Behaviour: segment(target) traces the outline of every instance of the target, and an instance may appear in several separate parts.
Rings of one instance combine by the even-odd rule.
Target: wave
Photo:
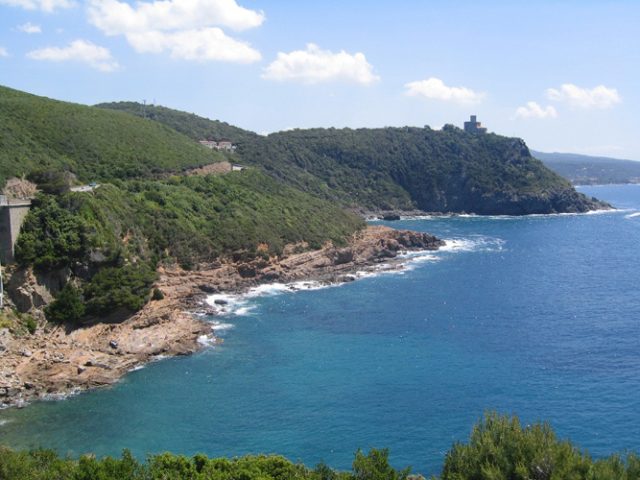
[[[506,242],[502,239],[496,237],[482,236],[473,236],[471,237],[457,237],[445,239],[444,238],[446,245],[440,248],[437,252],[472,252],[476,251],[489,252],[498,252],[503,250]]]
[[[216,332],[228,330],[235,328],[235,325],[230,323],[215,322],[213,326],[211,327],[214,332]]]
[[[442,253],[482,251],[501,251],[505,242],[498,238],[482,236],[476,236],[465,238],[453,238],[445,239],[446,245],[436,251],[427,250],[399,253],[396,261],[366,266],[355,272],[344,274],[339,281],[330,281],[305,280],[285,283],[279,282],[264,284],[254,287],[243,293],[210,294],[205,301],[209,307],[205,314],[208,318],[221,316],[228,318],[234,316],[246,316],[255,314],[258,305],[254,302],[257,298],[337,287],[358,280],[385,275],[403,275],[413,270],[423,263],[428,262],[434,262],[442,260]],[[234,323],[214,322],[212,329],[216,331],[222,331],[234,328]]]
[[[41,396],[39,400],[50,401],[60,401],[65,400],[71,397],[76,396],[83,392],[84,390],[78,387],[75,387],[67,391],[58,393],[49,393]]]
[[[204,334],[206,335],[200,335],[197,339],[198,344],[202,345],[203,346],[210,346],[208,347],[215,345],[215,337],[212,335],[208,335]]]
[[[640,217],[640,212],[636,212],[634,213],[632,213],[624,216],[626,217],[624,218],[629,219],[639,217]]]

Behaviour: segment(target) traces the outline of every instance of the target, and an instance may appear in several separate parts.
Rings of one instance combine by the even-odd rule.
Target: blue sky
[[[221,120],[262,133],[297,127],[367,127],[460,124],[473,112],[492,132],[524,138],[530,147],[545,151],[562,151],[640,160],[640,141],[636,119],[640,111],[640,1],[427,1],[325,0],[321,2],[266,0],[85,0],[0,0],[0,84],[54,98],[88,104],[105,101],[132,100],[153,102]]]

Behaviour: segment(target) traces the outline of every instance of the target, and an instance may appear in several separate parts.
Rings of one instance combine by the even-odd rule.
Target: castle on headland
[[[487,132],[487,128],[482,126],[481,122],[478,122],[476,115],[470,115],[470,121],[464,122],[464,131],[468,133],[477,134],[482,134]]]

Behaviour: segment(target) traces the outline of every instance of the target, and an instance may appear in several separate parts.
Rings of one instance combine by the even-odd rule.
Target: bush
[[[366,456],[360,449],[356,452],[353,464],[353,480],[405,480],[410,472],[410,467],[400,471],[395,470],[390,464],[388,458],[389,453],[388,449],[377,450],[372,448]]]
[[[28,452],[16,452],[0,446],[0,480],[46,479],[67,480],[398,480],[424,478],[419,475],[409,475],[409,469],[397,470],[389,465],[388,451],[372,449],[366,454],[360,451],[356,453],[351,472],[336,471],[325,464],[319,464],[314,470],[277,455],[250,455],[233,458],[210,458],[202,454],[190,457],[168,453],[150,456],[141,464],[126,449],[120,458],[84,456],[77,461],[68,457],[60,458],[54,451],[36,450]],[[640,476],[640,459],[634,453],[623,457],[616,455],[595,461],[566,442],[559,442],[545,424],[522,428],[515,418],[489,415],[475,427],[469,445],[456,444],[447,455],[441,480],[638,480]]]
[[[31,265],[40,270],[49,270],[69,265],[74,262],[84,260],[88,254],[89,244],[87,226],[83,219],[61,206],[54,197],[41,195],[36,200],[23,225],[15,247],[15,254],[17,262],[23,266]]]
[[[165,297],[164,293],[158,288],[154,288],[153,291],[152,296],[152,300],[154,301],[158,301],[164,299]]]
[[[85,305],[83,301],[81,290],[77,288],[69,281],[60,292],[54,301],[45,308],[45,314],[48,321],[56,323],[77,323],[83,316],[85,312]]]
[[[30,315],[23,315],[23,323],[25,327],[30,334],[34,334],[36,332],[37,326],[37,322],[35,318]]]
[[[86,286],[84,290],[88,313],[99,315],[107,314],[119,308],[124,308],[133,312],[139,310],[146,303],[150,288],[156,277],[155,271],[146,264],[140,263],[138,264],[129,264],[122,267],[110,267],[102,268],[91,280]]]
[[[623,480],[640,478],[640,461],[636,455],[630,454],[624,462],[618,455],[595,461],[586,453],[580,451],[568,441],[558,440],[550,426],[546,422],[522,427],[517,417],[510,417],[491,413],[486,415],[473,429],[468,444],[456,443],[446,456],[442,474],[442,480],[477,480],[494,479],[533,480],[578,479],[603,480],[619,479]]]

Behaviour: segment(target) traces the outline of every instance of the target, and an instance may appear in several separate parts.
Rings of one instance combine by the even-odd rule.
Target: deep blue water
[[[70,453],[118,454],[125,446],[138,455],[168,450],[189,455],[199,451],[218,456],[272,451],[312,465],[322,460],[337,468],[349,468],[356,448],[389,447],[395,466],[409,465],[426,474],[439,472],[443,456],[453,441],[466,439],[474,422],[487,410],[518,414],[525,422],[548,419],[561,437],[568,437],[598,457],[626,449],[640,451],[640,219],[640,186],[582,187],[584,192],[607,200],[626,211],[593,215],[510,218],[448,218],[395,222],[392,226],[431,232],[445,239],[456,239],[458,248],[436,254],[434,260],[416,263],[406,273],[375,276],[338,287],[252,298],[248,314],[223,318],[234,328],[219,331],[225,343],[190,357],[162,361],[132,373],[113,388],[80,395],[64,401],[39,403],[22,410],[0,411],[0,442],[17,447],[46,446]]]

